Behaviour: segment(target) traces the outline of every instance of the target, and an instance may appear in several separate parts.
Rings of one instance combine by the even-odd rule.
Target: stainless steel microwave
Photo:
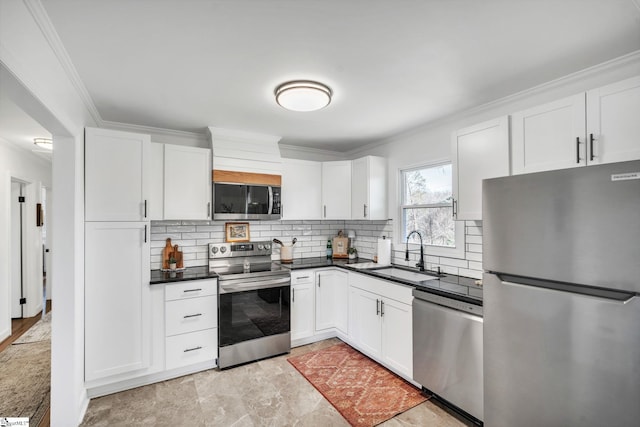
[[[281,187],[279,186],[252,184],[246,184],[215,182],[213,184],[213,204],[214,208],[213,219],[228,220],[244,219],[249,220],[276,220],[281,218]]]

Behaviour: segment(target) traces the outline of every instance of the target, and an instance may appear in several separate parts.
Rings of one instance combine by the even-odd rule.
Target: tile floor
[[[333,406],[296,370],[285,360],[291,355],[297,355],[327,347],[340,342],[336,339],[332,339],[292,349],[291,354],[277,357],[222,371],[210,370],[98,398],[92,399],[87,410],[82,426],[131,426],[135,425],[176,426],[350,426]],[[383,423],[383,427],[418,426],[456,427],[466,425],[432,402],[428,401]]]

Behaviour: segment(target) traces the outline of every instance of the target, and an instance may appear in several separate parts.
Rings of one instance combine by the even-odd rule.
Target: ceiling
[[[30,116],[21,109],[10,99],[0,91],[0,142],[4,141],[8,142],[17,147],[34,153],[50,162],[52,158],[52,152],[48,150],[42,149],[34,145],[34,138],[51,138],[51,134]]]
[[[338,151],[347,151],[447,116],[640,49],[640,0],[242,0],[224,1],[202,0],[46,0],[44,6],[70,58],[103,120],[202,133],[210,126],[282,136],[282,143]],[[328,108],[312,113],[287,112],[274,102],[273,92],[278,83],[300,79],[318,80],[330,86],[335,96]]]

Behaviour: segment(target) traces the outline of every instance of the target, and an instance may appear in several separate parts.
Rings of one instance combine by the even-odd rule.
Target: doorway
[[[11,284],[10,293],[11,319],[20,319],[24,317],[25,292],[24,250],[25,244],[25,229],[24,224],[25,214],[24,210],[25,200],[25,184],[16,180],[11,180],[11,239],[10,248],[11,270]]]

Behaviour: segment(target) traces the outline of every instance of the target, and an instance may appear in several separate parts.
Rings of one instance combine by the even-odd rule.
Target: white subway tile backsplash
[[[463,268],[468,268],[468,262],[467,260],[452,258],[441,257],[440,260],[440,264],[443,266],[447,266]]]
[[[467,260],[472,261],[476,261],[481,262],[482,260],[482,253],[468,252],[466,252],[465,257]]]
[[[468,236],[471,235],[477,235],[481,236],[482,234],[482,227],[474,226],[467,226],[466,229],[466,233]]]
[[[466,243],[475,244],[482,244],[482,236],[480,235],[467,235],[465,241],[466,239]]]
[[[196,230],[196,226],[190,225],[192,226],[185,226],[182,225],[178,226],[170,226],[166,227],[167,229],[167,233],[178,233],[195,232]]]
[[[482,245],[480,244],[467,244],[467,251],[469,252],[482,253]]]
[[[477,270],[482,271],[482,264],[481,262],[469,261],[469,266],[468,268],[472,270]]]
[[[482,279],[482,271],[465,269],[459,269],[459,275],[461,276],[468,277],[476,279]]]

